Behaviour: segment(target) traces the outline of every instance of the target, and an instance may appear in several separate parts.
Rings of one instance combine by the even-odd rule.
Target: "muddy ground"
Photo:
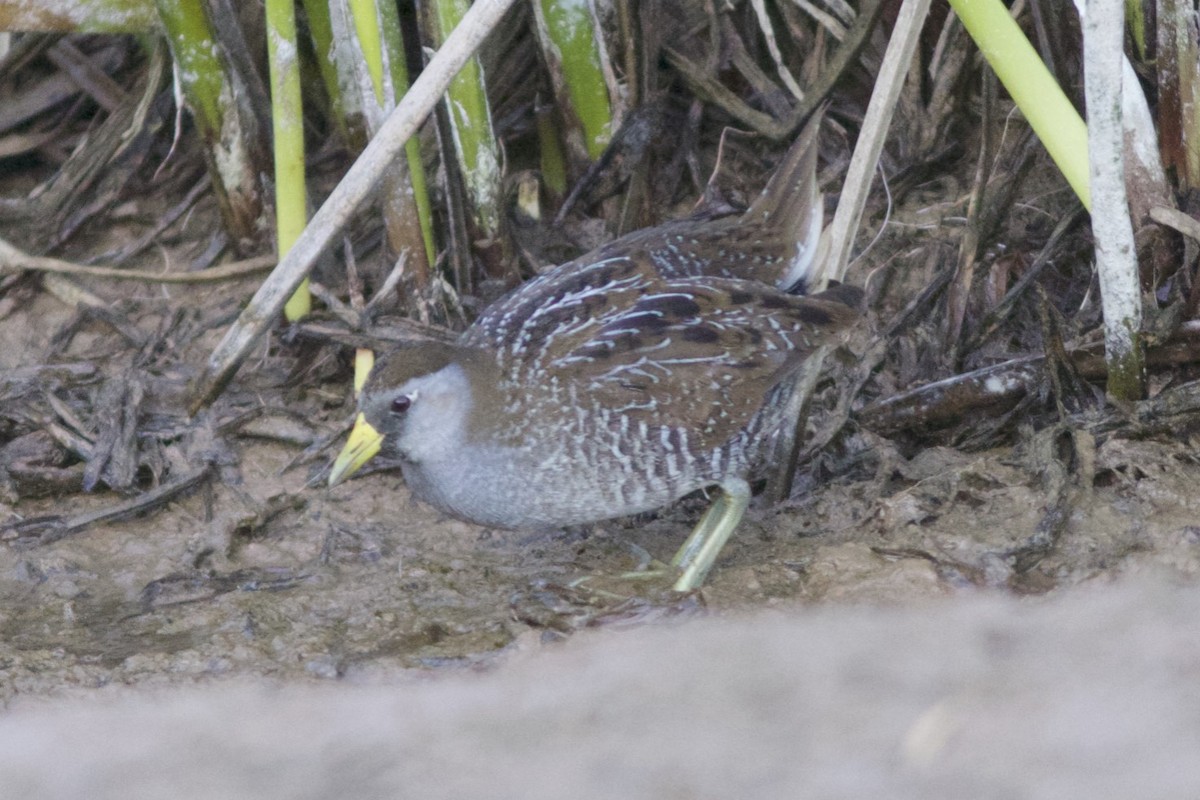
[[[1200,570],[1200,471],[1193,442],[1081,437],[1091,464],[1053,497],[1034,432],[1014,446],[975,453],[929,446],[907,459],[874,437],[870,469],[846,472],[810,487],[782,508],[753,510],[699,595],[674,602],[607,603],[565,588],[576,577],[632,570],[641,551],[668,559],[702,509],[700,497],[654,517],[544,533],[490,531],[444,517],[408,497],[398,472],[374,473],[330,491],[319,481],[332,450],[296,466],[302,448],[264,439],[246,427],[224,440],[214,479],[142,515],[46,537],[46,528],[13,526],[51,515],[74,517],[127,499],[108,490],[20,499],[0,505],[8,532],[0,550],[0,698],[18,705],[24,698],[75,695],[108,686],[164,686],[256,677],[291,683],[388,680],[418,669],[438,673],[492,665],[521,642],[549,642],[580,626],[645,622],[682,615],[737,614],[771,607],[791,614],[812,606],[855,604],[902,607],[982,592],[1024,595],[1068,592],[1078,584],[1105,583],[1148,570],[1191,578]],[[232,393],[281,413],[314,436],[335,441],[349,406],[331,391],[302,393],[264,377],[284,355],[272,355]],[[45,292],[0,320],[0,358],[8,375],[37,368],[50,338],[74,313]],[[1070,517],[1056,546],[1030,566],[1020,564],[1021,550],[1062,496]],[[84,362],[113,345],[114,334],[98,321],[84,323],[60,361]],[[148,384],[149,405],[177,401],[186,376],[165,371]],[[188,293],[209,309],[248,286]],[[144,297],[138,319],[148,331],[160,322],[151,297]],[[216,334],[210,332],[181,347],[200,358]],[[177,404],[160,412],[183,424],[184,414]],[[196,448],[194,432],[178,446]]]

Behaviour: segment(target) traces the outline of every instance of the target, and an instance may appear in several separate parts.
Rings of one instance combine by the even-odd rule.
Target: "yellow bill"
[[[335,461],[327,483],[330,487],[335,486],[356,472],[380,451],[383,436],[366,421],[362,413],[359,413],[346,443]]]

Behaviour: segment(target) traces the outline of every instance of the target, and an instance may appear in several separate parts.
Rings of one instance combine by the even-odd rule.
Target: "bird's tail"
[[[824,221],[824,205],[817,178],[818,152],[818,136],[824,110],[822,106],[810,118],[761,192],[743,215],[746,222],[774,228],[786,239],[794,240],[797,244],[788,267],[776,283],[780,288],[790,291],[803,291],[817,261]]]

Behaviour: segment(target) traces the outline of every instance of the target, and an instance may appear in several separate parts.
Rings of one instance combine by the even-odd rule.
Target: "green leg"
[[[744,479],[730,479],[720,484],[720,494],[703,516],[692,533],[671,561],[672,565],[680,570],[680,575],[673,587],[674,591],[685,592],[699,587],[744,514],[750,500],[750,486]]]

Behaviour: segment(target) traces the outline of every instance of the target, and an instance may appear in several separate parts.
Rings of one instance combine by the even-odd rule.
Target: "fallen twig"
[[[5,240],[0,238],[0,274],[33,271],[64,275],[71,275],[129,281],[187,284],[217,282],[251,275],[267,271],[274,267],[277,261],[274,255],[265,255],[189,273],[161,273],[105,267],[80,265],[49,257],[33,256],[18,249]]]
[[[836,280],[843,279],[884,141],[903,82],[908,75],[923,24],[928,14],[929,0],[905,0],[891,34],[888,46],[845,180],[838,206],[827,233],[830,245],[823,267],[822,278]]]
[[[45,545],[78,533],[96,524],[111,522],[139,513],[147,511],[193,488],[210,474],[211,466],[205,465],[174,480],[119,504],[66,519],[57,515],[20,520],[0,527],[0,540],[16,540],[22,544]]]

